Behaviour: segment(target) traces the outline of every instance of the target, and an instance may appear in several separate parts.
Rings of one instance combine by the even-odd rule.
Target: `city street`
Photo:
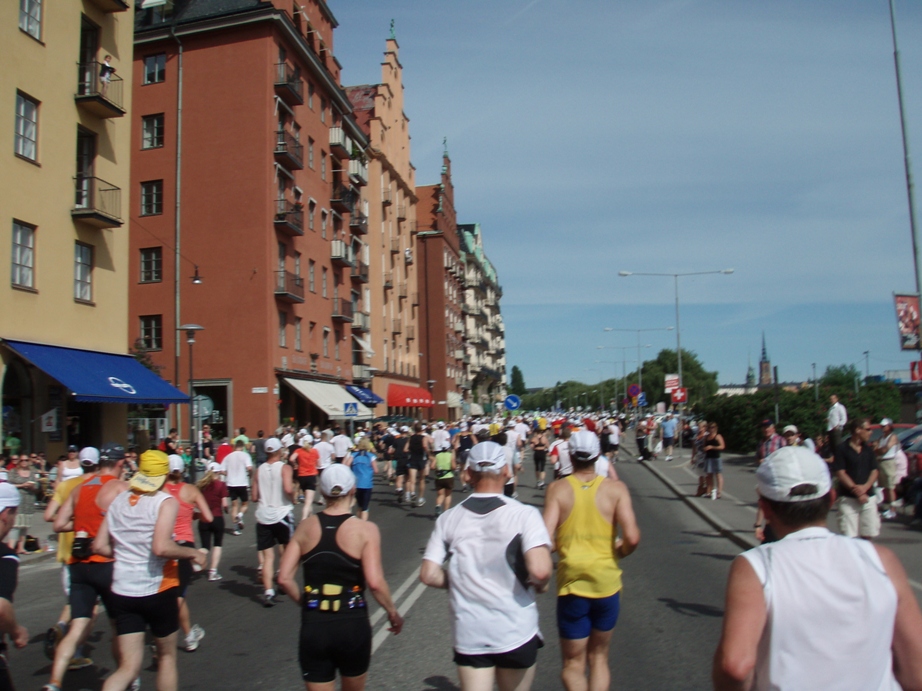
[[[622,689],[700,689],[709,686],[710,659],[719,635],[724,584],[730,561],[741,550],[701,519],[647,469],[636,463],[621,463],[617,469],[631,489],[643,536],[637,552],[623,562],[625,584],[621,615],[612,644],[613,685]],[[259,605],[252,511],[242,537],[226,536],[221,583],[210,583],[200,576],[189,590],[192,618],[208,632],[197,652],[179,652],[180,689],[301,689],[296,650],[299,610],[287,600],[269,610]],[[446,691],[458,687],[452,657],[446,592],[424,588],[417,579],[420,559],[433,522],[430,503],[416,510],[397,505],[387,485],[377,485],[370,516],[381,526],[386,576],[407,624],[397,638],[386,633],[382,613],[372,608],[375,647],[368,687],[372,689],[429,689]],[[24,651],[12,651],[9,658],[18,689],[38,688],[47,681],[50,664],[42,654],[41,635],[54,621],[63,602],[57,564],[47,559],[23,565],[15,604],[21,622],[28,627],[33,641]],[[554,596],[550,593],[539,597],[542,630],[547,644],[540,654],[535,689],[558,689],[560,666],[554,618]],[[100,624],[92,639],[95,667],[67,674],[65,690],[98,689],[113,665],[108,649],[109,632]],[[519,498],[540,508],[541,502],[527,460]],[[153,670],[148,664],[142,676],[143,688],[153,688]],[[456,502],[466,496],[457,491]]]

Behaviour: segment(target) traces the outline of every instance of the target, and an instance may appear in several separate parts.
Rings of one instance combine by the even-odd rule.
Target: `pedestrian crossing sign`
[[[356,402],[344,403],[344,417],[356,417],[358,414],[358,403]]]

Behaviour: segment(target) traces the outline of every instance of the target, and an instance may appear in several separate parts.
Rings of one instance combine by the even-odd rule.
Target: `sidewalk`
[[[657,461],[640,462],[716,530],[745,550],[759,545],[754,533],[757,504],[755,472],[757,466],[754,456],[723,454],[724,488],[721,499],[712,500],[708,497],[696,497],[698,474],[690,465],[690,450],[686,449],[676,453],[673,461],[665,462],[662,455]],[[881,535],[874,541],[893,550],[901,560],[914,588],[922,594],[922,531],[909,527],[912,508],[908,507],[894,521],[882,521]],[[620,463],[637,462],[636,446],[631,433],[624,435],[626,444],[622,444]],[[835,508],[829,514],[828,527],[837,533]]]

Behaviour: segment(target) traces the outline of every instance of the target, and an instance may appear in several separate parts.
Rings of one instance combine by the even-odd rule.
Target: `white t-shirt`
[[[528,425],[522,422],[520,422],[515,425],[514,429],[519,436],[519,438],[523,440],[527,440],[531,430]]]
[[[331,464],[335,451],[333,446],[330,442],[322,441],[314,445],[313,449],[317,450],[319,457],[317,461],[317,469],[320,470],[327,468]]]
[[[448,560],[447,564],[454,650],[462,654],[473,655],[508,652],[523,645],[540,633],[534,589],[528,586],[524,557],[525,552],[541,546],[550,546],[551,542],[539,510],[502,495],[475,493],[439,517],[423,558],[442,566]],[[508,552],[516,554],[515,564],[509,564]]]
[[[616,424],[612,424],[608,426],[609,444],[614,445],[618,445],[620,442],[620,427]]]
[[[507,440],[506,443],[506,447],[510,449],[515,453],[518,449],[518,441],[520,437],[518,433],[513,429],[506,429],[505,432]]]
[[[600,454],[594,465],[596,475],[604,478],[608,478],[611,465],[610,461],[604,454]]]
[[[247,470],[253,466],[252,461],[248,453],[244,451],[233,451],[224,458],[222,465],[226,474],[225,481],[228,487],[249,487],[249,477]]]
[[[284,435],[281,439],[280,442],[283,448],[287,448],[291,446],[295,443],[295,439],[293,435],[289,432]]]
[[[436,452],[437,452],[443,449],[447,449],[451,447],[450,435],[448,431],[442,428],[438,428],[432,433],[433,447]]]
[[[567,475],[572,474],[573,470],[569,449],[568,440],[559,439],[554,441],[549,450],[551,457],[555,459],[555,467],[561,475]]]
[[[347,435],[340,434],[333,437],[330,443],[332,444],[334,451],[334,455],[338,458],[342,458],[348,455],[349,450],[352,446],[352,441]]]

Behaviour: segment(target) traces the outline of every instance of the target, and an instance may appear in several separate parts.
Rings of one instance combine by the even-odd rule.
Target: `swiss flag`
[[[681,388],[677,388],[673,390],[671,395],[673,403],[683,403],[687,401],[687,389],[683,387]]]

